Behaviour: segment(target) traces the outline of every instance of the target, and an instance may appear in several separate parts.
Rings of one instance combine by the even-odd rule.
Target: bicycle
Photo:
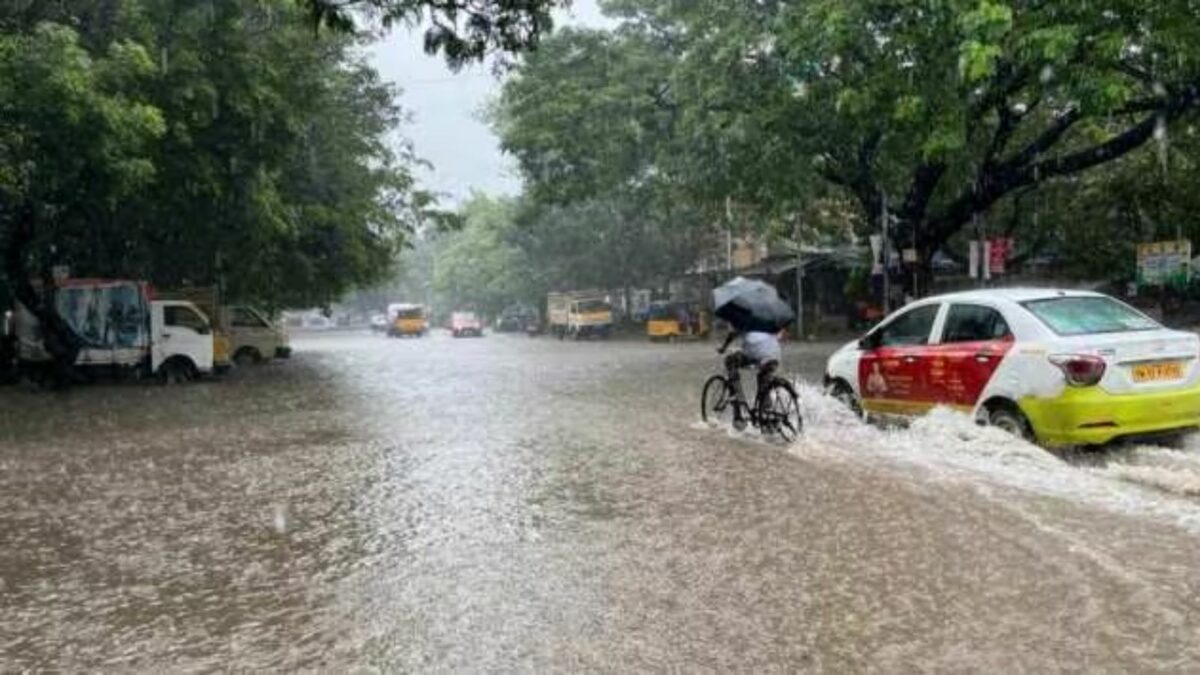
[[[777,435],[784,441],[790,443],[798,438],[803,429],[803,421],[799,407],[799,398],[793,386],[788,381],[777,377],[770,380],[763,391],[757,392],[755,405],[752,409],[725,375],[717,374],[709,378],[704,385],[702,396],[702,417],[705,422],[729,423],[736,417],[734,413],[740,413],[740,417],[767,436]]]

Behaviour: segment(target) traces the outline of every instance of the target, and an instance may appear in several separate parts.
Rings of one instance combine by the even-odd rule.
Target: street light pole
[[[800,225],[798,221],[794,235],[796,250],[796,286],[797,340],[803,340],[805,335],[803,289],[803,279],[804,275],[803,258],[800,233]]]
[[[882,249],[883,281],[883,313],[886,317],[890,313],[890,271],[889,267],[890,247],[888,205],[888,197],[886,191],[881,191],[881,211]]]

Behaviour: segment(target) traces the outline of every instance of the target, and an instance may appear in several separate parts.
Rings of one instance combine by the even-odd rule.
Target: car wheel
[[[237,367],[244,368],[261,362],[262,358],[258,351],[251,347],[246,347],[239,350],[234,357],[234,362]]]
[[[1035,442],[1035,436],[1031,426],[1026,417],[1015,406],[1008,404],[996,404],[990,407],[987,420],[988,424],[1030,442]]]
[[[861,417],[864,414],[862,408],[857,396],[849,385],[845,382],[841,380],[836,380],[827,389],[827,394],[847,407],[857,416]]]

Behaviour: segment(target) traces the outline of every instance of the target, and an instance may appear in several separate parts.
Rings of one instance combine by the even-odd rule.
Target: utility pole
[[[921,262],[921,254],[917,244],[918,240],[916,223],[911,223],[912,229],[912,249],[914,254],[912,266],[912,295],[914,301],[920,297],[923,290],[919,286],[919,273]],[[930,261],[931,268],[932,270],[932,261]]]
[[[890,249],[888,198],[886,191],[881,191],[881,219],[882,241],[883,287],[883,312],[885,316],[890,314],[890,271],[889,267]]]
[[[732,277],[733,267],[733,248],[732,235],[733,217],[731,199],[727,194],[725,201],[726,229],[726,271]]]
[[[805,335],[804,313],[803,290],[803,281],[804,275],[803,256],[800,233],[800,224],[798,220],[794,235],[796,250],[796,288],[797,322],[797,340],[803,340]]]

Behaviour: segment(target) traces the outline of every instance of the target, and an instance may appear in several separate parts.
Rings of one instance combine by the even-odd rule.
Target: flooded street
[[[802,390],[809,435],[787,448],[698,423],[700,386],[719,361],[711,344],[577,343],[492,335],[480,340],[394,340],[371,335],[327,333],[296,337],[296,357],[216,381],[175,388],[109,384],[59,394],[0,389],[0,670],[303,668],[463,671],[796,670],[1200,670],[1200,448],[1129,448],[1069,463],[956,415],[937,413],[903,431],[862,426],[815,390],[829,346],[787,346],[785,370],[813,385]]]

